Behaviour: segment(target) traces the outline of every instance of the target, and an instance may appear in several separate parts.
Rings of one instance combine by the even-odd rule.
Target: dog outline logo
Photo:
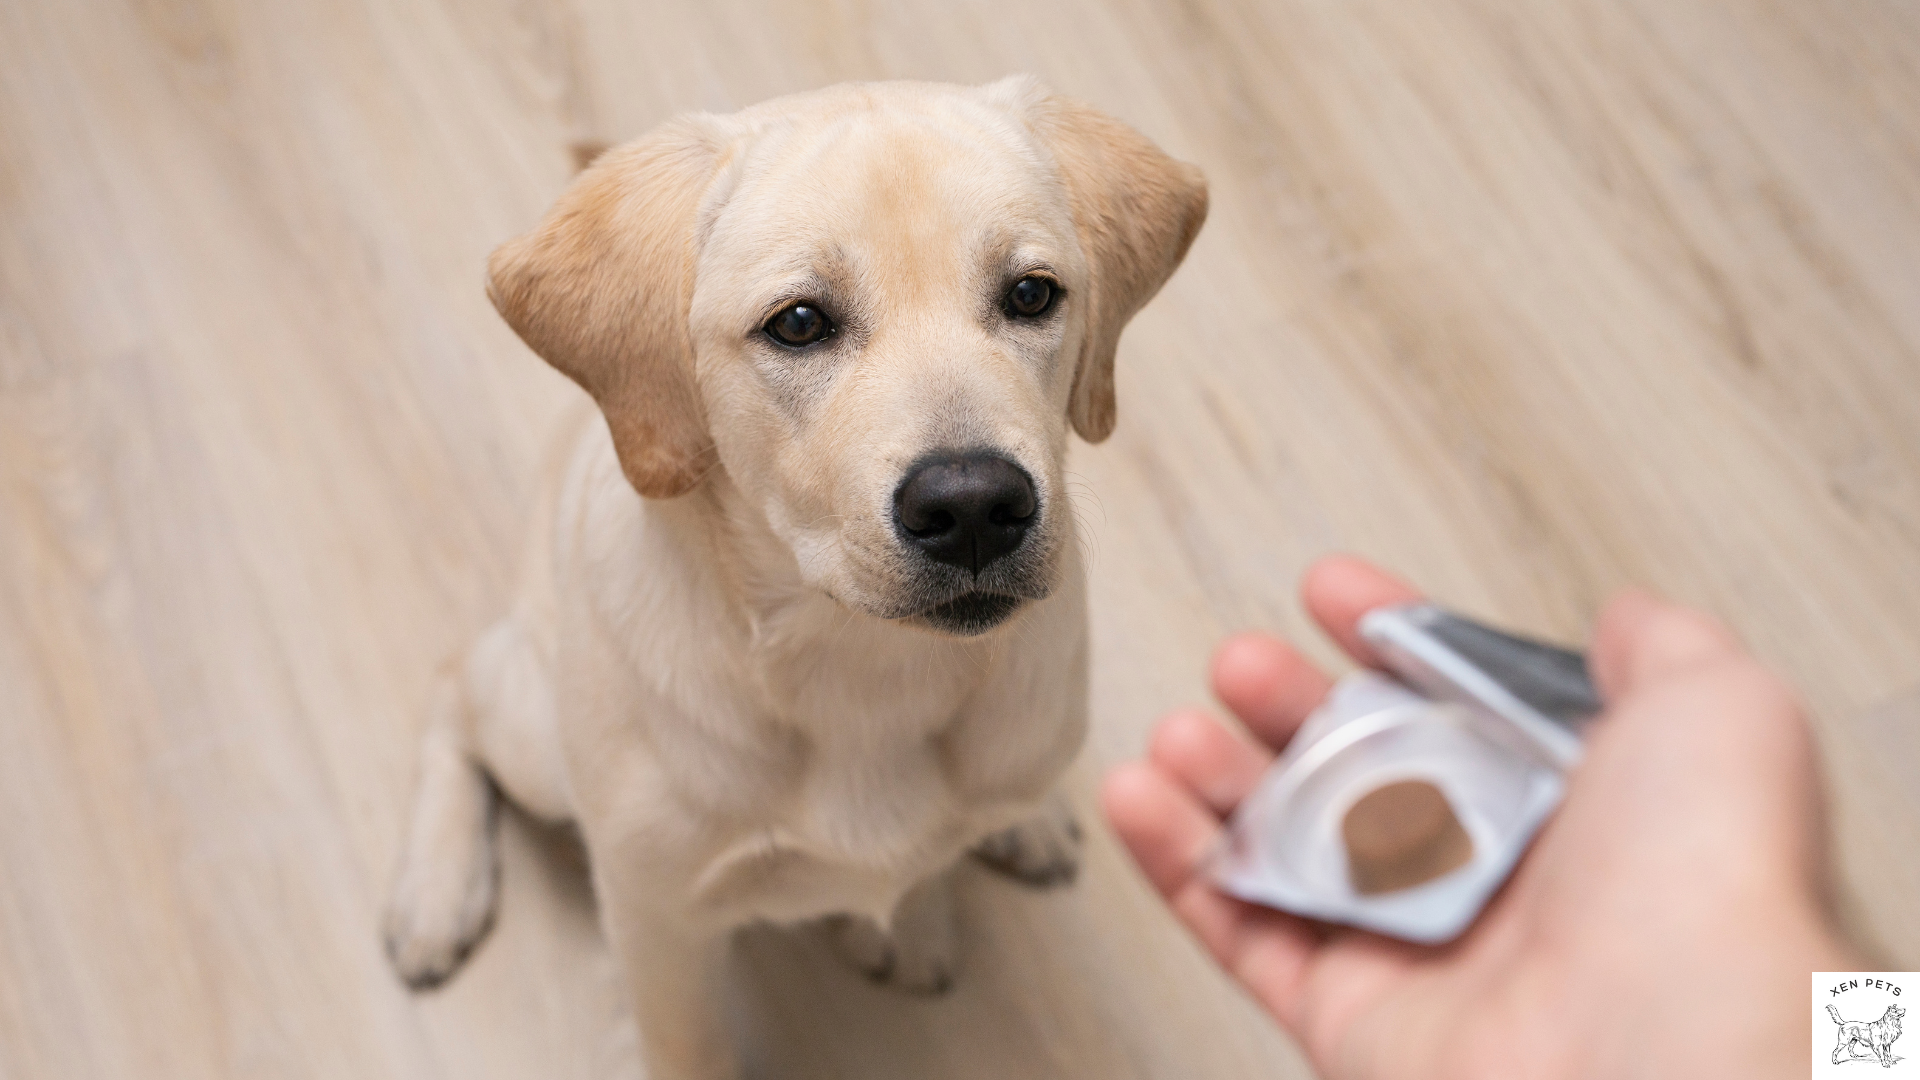
[[[1898,1004],[1889,1004],[1880,1018],[1872,1021],[1856,1021],[1844,1019],[1835,1004],[1829,1002],[1825,1008],[1837,1027],[1837,1040],[1830,1059],[1834,1065],[1852,1061],[1873,1060],[1886,1069],[1904,1058],[1893,1053],[1893,1045],[1902,1035],[1902,1020],[1907,1010]]]

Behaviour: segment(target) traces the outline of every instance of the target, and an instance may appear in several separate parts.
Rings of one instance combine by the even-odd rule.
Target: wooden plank
[[[1199,698],[1211,641],[1242,625],[1308,635],[1292,581],[1316,553],[1353,548],[1400,568],[1455,606],[1542,632],[1577,638],[1608,590],[1638,581],[1720,613],[1807,692],[1832,777],[1848,919],[1905,967],[1920,965],[1912,873],[1885,856],[1920,841],[1909,750],[1920,617],[1920,39],[1911,7],[1860,0],[1795,3],[1270,2],[847,5],[347,2],[300,5],[33,0],[0,8],[0,868],[0,1077],[635,1076],[634,1031],[596,929],[584,873],[565,839],[510,821],[504,909],[495,935],[451,988],[416,998],[388,974],[374,931],[407,802],[419,714],[433,666],[502,604],[543,430],[574,393],[502,327],[478,288],[484,252],[531,221],[566,181],[573,138],[632,136],[680,109],[726,109],[834,80],[903,77],[977,81],[1029,70],[1132,121],[1211,176],[1215,210],[1188,263],[1122,344],[1120,430],[1107,445],[1075,450],[1076,502],[1094,547],[1095,731],[1073,781],[1086,817],[1097,772],[1139,751],[1158,712]],[[957,997],[934,1005],[880,995],[803,938],[753,934],[738,961],[741,1036],[769,1076],[1305,1076],[1287,1044],[1198,954],[1099,832],[1081,884],[1046,896],[968,875],[966,965]]]

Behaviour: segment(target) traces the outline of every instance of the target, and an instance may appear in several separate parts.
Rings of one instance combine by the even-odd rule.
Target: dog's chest
[[[948,735],[968,722],[967,705],[981,684],[992,677],[991,666],[936,641],[890,627],[862,627],[781,647],[782,642],[757,650],[753,658],[761,703],[768,723],[792,735],[802,750],[785,796],[792,808],[790,825],[817,843],[863,861],[898,861],[940,827],[940,819],[960,811],[947,776]]]
[[[696,889],[705,899],[751,917],[790,920],[828,912],[861,911],[883,916],[903,890],[950,860],[1009,815],[1007,809],[975,804],[950,781],[951,736],[969,722],[967,705],[990,666],[953,664],[955,657],[905,652],[894,643],[851,635],[812,649],[769,650],[755,659],[761,726],[792,747],[784,768],[758,789],[743,828],[707,861]]]
[[[705,861],[695,883],[695,897],[702,907],[729,923],[758,919],[789,923],[833,913],[860,913],[884,921],[905,890],[951,862],[990,831],[1010,825],[1021,813],[1000,805],[972,804],[958,796],[946,776],[938,747],[926,745],[870,747],[818,746],[782,791],[767,789],[775,797],[755,824],[737,831]]]

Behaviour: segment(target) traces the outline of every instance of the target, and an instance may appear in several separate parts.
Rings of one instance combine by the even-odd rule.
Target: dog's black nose
[[[963,453],[939,453],[919,461],[895,494],[896,527],[903,539],[936,560],[978,573],[989,564],[1015,550],[1038,517],[1037,493],[1028,474],[1011,460],[992,452],[978,451]]]

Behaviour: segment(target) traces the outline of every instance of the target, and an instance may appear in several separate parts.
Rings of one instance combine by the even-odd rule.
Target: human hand
[[[1216,959],[1295,1037],[1327,1080],[1511,1076],[1786,1076],[1803,1068],[1807,973],[1858,966],[1830,928],[1820,901],[1823,848],[1822,798],[1808,726],[1792,692],[1745,653],[1728,631],[1705,616],[1632,592],[1617,597],[1600,616],[1589,657],[1607,708],[1593,726],[1561,808],[1475,924],[1452,944],[1427,948],[1311,921],[1236,900],[1215,889],[1201,868],[1224,822],[1332,683],[1287,643],[1255,633],[1229,639],[1214,656],[1212,686],[1254,739],[1194,709],[1165,716],[1152,737],[1148,760],[1113,769],[1102,791],[1107,816],[1152,883]],[[1361,560],[1335,556],[1310,569],[1302,589],[1312,616],[1357,662],[1373,663],[1355,625],[1366,610],[1419,598],[1414,590]]]

